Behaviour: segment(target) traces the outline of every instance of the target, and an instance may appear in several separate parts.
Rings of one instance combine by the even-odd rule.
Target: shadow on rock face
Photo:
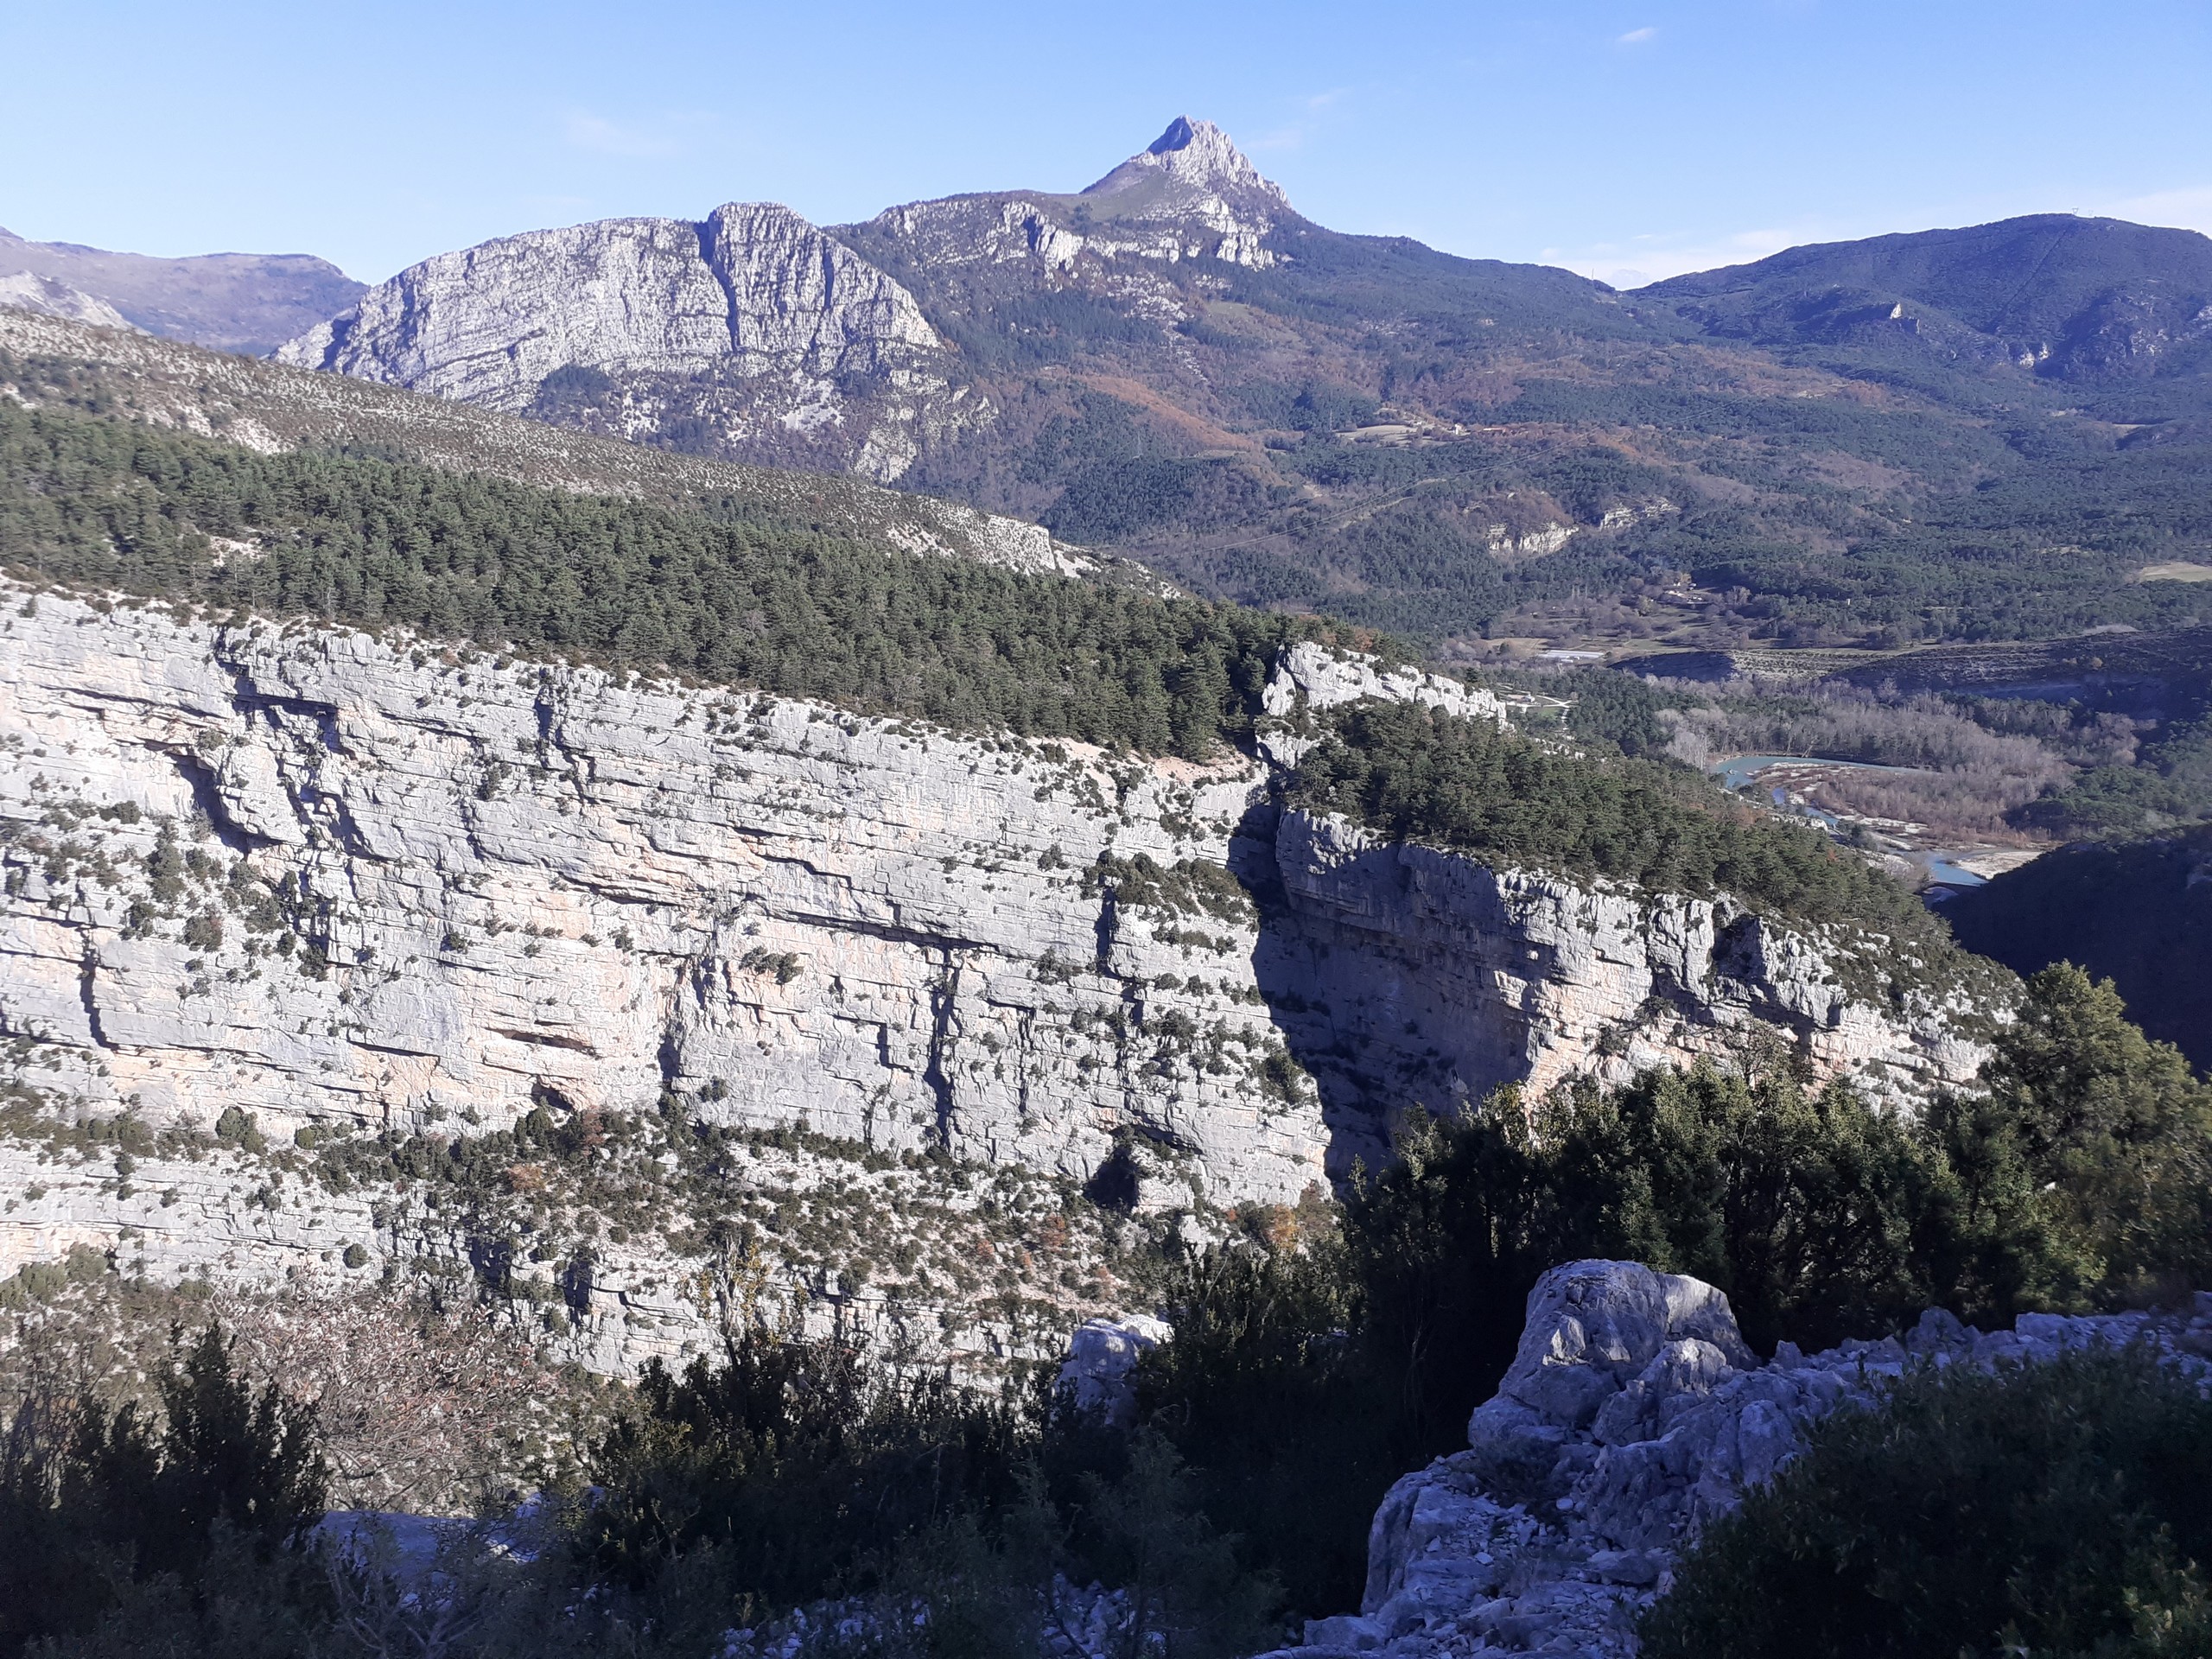
[[[1117,1142],[1107,1158],[1096,1168],[1084,1186],[1084,1196],[1102,1209],[1125,1216],[1135,1212],[1141,1193],[1141,1171],[1136,1158],[1127,1142]]]
[[[1414,1103],[1440,1115],[1463,1110],[1500,1085],[1526,1077],[1529,1070],[1526,1033],[1479,978],[1480,965],[1463,960],[1459,972],[1417,932],[1399,927],[1389,906],[1405,904],[1416,874],[1399,847],[1378,844],[1342,862],[1332,873],[1332,887],[1348,902],[1331,911],[1292,893],[1283,875],[1283,828],[1304,821],[1268,804],[1249,810],[1231,843],[1228,865],[1251,897],[1260,918],[1252,973],[1285,1047],[1317,1087],[1329,1136],[1325,1164],[1332,1179],[1345,1180],[1357,1160],[1372,1168],[1389,1160],[1394,1115]]]

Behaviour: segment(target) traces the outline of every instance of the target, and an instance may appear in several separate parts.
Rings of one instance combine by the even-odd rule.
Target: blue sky
[[[228,249],[315,251],[372,281],[430,253],[525,228],[632,213],[696,217],[724,200],[778,200],[825,224],[963,188],[1079,188],[1185,112],[1223,124],[1310,218],[1342,230],[1408,235],[1458,253],[1560,264],[1623,283],[1752,257],[1789,245],[2062,209],[2212,229],[2212,0],[1917,0],[1509,3],[1053,4],[661,3],[647,8],[449,3],[193,5],[0,0],[0,224],[26,236],[170,254]]]

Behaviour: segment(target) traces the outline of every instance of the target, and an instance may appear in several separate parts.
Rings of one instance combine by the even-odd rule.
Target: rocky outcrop
[[[1634,1618],[1668,1587],[1674,1563],[1706,1520],[1737,1507],[1745,1489],[1765,1483],[1801,1449],[1806,1427],[1845,1403],[1866,1403],[1910,1364],[2039,1362],[2075,1345],[2145,1343],[2212,1382],[2212,1295],[2198,1295],[2192,1319],[2132,1313],[2103,1319],[2023,1315],[2013,1330],[1983,1334],[1934,1309],[1908,1334],[1803,1356],[1786,1342],[1764,1366],[1745,1348],[1725,1296],[1702,1281],[1616,1262],[1581,1261],[1551,1270],[1531,1292],[1520,1348],[1496,1395],[1474,1412],[1468,1447],[1397,1482],[1378,1509],[1370,1536],[1369,1575],[1360,1613],[1309,1622],[1299,1656],[1381,1651],[1400,1659],[1490,1650],[1540,1650],[1615,1659],[1634,1653]]]
[[[1172,1338],[1172,1330],[1164,1321],[1144,1314],[1118,1319],[1092,1319],[1073,1332],[1058,1376],[1058,1386],[1074,1409],[1096,1415],[1109,1426],[1123,1429],[1134,1425],[1136,1408],[1135,1370],[1144,1354]]]
[[[1147,149],[1121,164],[1081,193],[1089,199],[1117,200],[1148,190],[1187,202],[1204,199],[1262,204],[1280,213],[1291,212],[1289,200],[1279,187],[1263,177],[1221,128],[1210,122],[1178,116]]]
[[[888,482],[907,470],[925,438],[983,417],[982,406],[950,382],[948,348],[899,283],[786,208],[772,204],[727,204],[699,223],[661,219],[617,219],[518,235],[424,261],[364,294],[353,309],[283,346],[279,361],[403,386],[511,413],[562,413],[623,438],[663,437],[688,421],[703,445],[756,458],[824,465]]]

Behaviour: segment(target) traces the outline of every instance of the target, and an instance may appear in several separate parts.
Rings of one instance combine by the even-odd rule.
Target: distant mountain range
[[[1683,276],[1637,291],[1637,301],[1662,302],[1710,335],[1777,347],[1855,346],[1894,358],[2008,365],[2030,373],[2091,387],[2117,382],[2199,382],[2180,394],[2196,403],[2212,359],[2212,239],[2192,231],[2148,227],[2117,220],[2047,213],[1976,226],[1795,248],[1751,264]]]
[[[145,332],[235,353],[260,356],[354,302],[366,289],[330,263],[310,256],[224,253],[173,259],[109,251],[73,244],[30,242],[0,228],[0,302],[93,321],[107,321],[109,314]],[[7,279],[25,276],[39,280],[9,289]]]
[[[904,205],[858,225],[820,227],[774,204],[729,204],[698,221],[632,218],[518,235],[429,259],[365,291],[315,260],[154,261],[10,241],[0,254],[41,249],[34,275],[81,296],[0,298],[98,321],[83,305],[105,302],[130,324],[616,437],[721,459],[855,474],[1040,520],[1065,541],[1116,548],[1195,589],[1266,605],[1329,610],[1473,655],[1514,637],[1578,646],[1895,645],[1932,638],[2016,638],[2212,620],[2212,238],[2065,215],[1808,248],[1624,294],[1560,270],[1452,257],[1406,239],[1343,235],[1306,220],[1216,126],[1179,118],[1150,146],[1076,194],[1010,190]]]

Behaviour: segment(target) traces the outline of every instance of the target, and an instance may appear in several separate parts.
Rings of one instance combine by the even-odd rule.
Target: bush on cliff
[[[2212,1406],[2190,1381],[2139,1352],[2086,1351],[1992,1374],[1962,1366],[1909,1373],[1877,1408],[1842,1411],[1812,1429],[1807,1451],[1732,1514],[1709,1525],[1641,1630],[1648,1659],[2000,1658],[2004,1656],[2202,1656],[2212,1643]]]
[[[1730,895],[1749,907],[1814,924],[1847,923],[1889,933],[1893,959],[1915,955],[1955,971],[1962,959],[1943,925],[1901,885],[1817,833],[1730,800],[1712,781],[1683,767],[1639,759],[1600,764],[1487,724],[1405,703],[1367,703],[1338,712],[1330,734],[1302,760],[1288,795],[1291,803],[1322,813],[1341,813],[1396,839],[1421,842],[1501,862],[1632,882],[1649,890]]]

